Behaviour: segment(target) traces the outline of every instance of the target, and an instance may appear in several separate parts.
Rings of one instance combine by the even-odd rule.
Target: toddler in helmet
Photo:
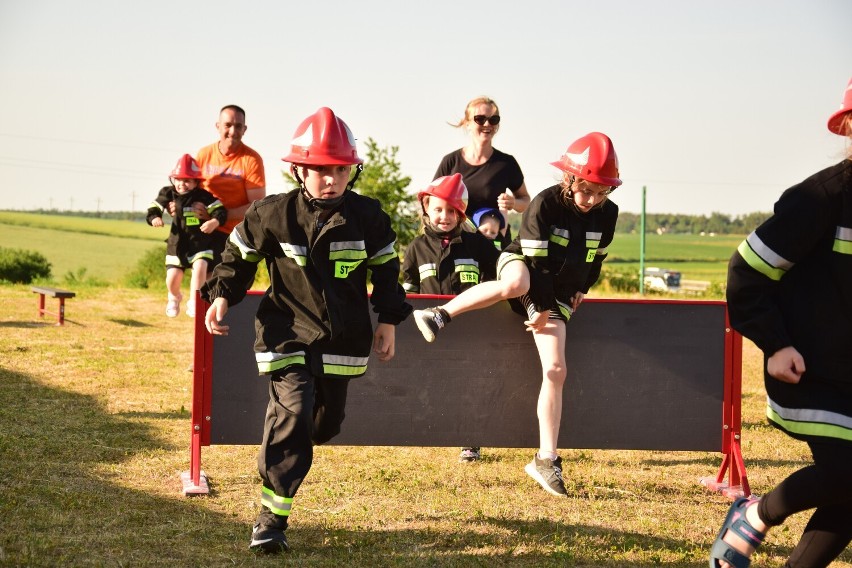
[[[441,306],[414,311],[415,322],[427,341],[433,342],[440,331],[454,318],[467,311],[487,307],[501,300],[512,300],[513,308],[527,316],[524,323],[533,336],[541,360],[543,376],[538,403],[540,448],[524,470],[549,493],[559,496],[567,496],[562,476],[562,463],[557,454],[557,436],[560,428],[562,392],[566,374],[566,324],[600,274],[601,266],[614,235],[619,208],[607,197],[620,183],[617,157],[611,141],[605,134],[593,132],[573,142],[560,159],[552,164],[563,172],[561,183],[545,189],[536,195],[523,215],[519,235],[501,254],[498,264],[498,279],[472,287]]]
[[[494,245],[498,250],[502,250],[509,244],[504,242],[507,230],[505,218],[499,209],[495,208],[480,208],[472,215],[471,220],[481,234],[492,241]]]
[[[203,176],[195,160],[188,154],[184,154],[178,161],[170,174],[171,185],[163,187],[148,208],[146,220],[152,227],[164,227],[162,216],[164,211],[174,211],[169,235],[166,240],[167,248],[165,263],[167,268],[166,283],[168,294],[166,313],[167,317],[176,317],[179,312],[179,305],[182,298],[181,287],[184,271],[188,268],[193,269],[190,284],[190,299],[187,304],[186,315],[195,317],[195,300],[197,291],[207,278],[207,264],[213,260],[213,250],[212,233],[227,219],[227,212],[222,203],[200,186]],[[196,214],[196,202],[206,211],[210,218],[204,222]]]
[[[285,534],[295,495],[312,465],[314,446],[327,442],[340,432],[349,381],[366,373],[371,348],[382,362],[394,358],[395,328],[412,310],[398,281],[400,268],[392,222],[377,200],[350,191],[363,167],[350,129],[330,108],[321,108],[301,123],[293,137],[289,154],[283,158],[300,187],[286,193],[272,195],[253,203],[231,234],[221,260],[201,293],[212,304],[205,315],[205,325],[211,334],[226,335],[229,327],[221,323],[230,307],[243,299],[253,280],[258,262],[265,262],[270,274],[270,286],[256,313],[255,350],[259,373],[268,376],[270,398],[265,418],[264,435],[258,458],[258,470],[262,480],[261,509],[253,530],[249,549],[272,554],[290,549]],[[371,302],[379,317],[374,332],[369,310]],[[372,295],[367,294],[368,277],[372,285]]]

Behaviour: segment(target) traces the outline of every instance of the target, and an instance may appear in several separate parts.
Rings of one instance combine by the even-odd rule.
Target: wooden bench
[[[71,291],[56,288],[41,286],[31,286],[32,293],[39,293],[39,300],[38,315],[43,318],[45,314],[54,315],[58,316],[58,321],[57,325],[64,325],[65,303],[65,298],[73,298],[76,294]],[[45,309],[45,297],[48,296],[59,299],[59,309],[58,313],[50,312]]]

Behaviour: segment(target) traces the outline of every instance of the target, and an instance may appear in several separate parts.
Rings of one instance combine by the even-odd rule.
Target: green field
[[[52,280],[61,281],[68,272],[80,274],[81,269],[85,269],[85,276],[109,283],[119,283],[136,265],[139,259],[150,249],[165,246],[161,244],[168,234],[168,226],[158,229],[137,222],[11,212],[0,212],[0,246],[6,248],[21,249],[39,252],[51,262]]]
[[[43,254],[52,264],[54,279],[60,279],[69,272],[76,272],[85,267],[87,276],[114,283],[120,282],[146,251],[161,244],[168,234],[167,228],[156,229],[139,222],[18,212],[0,211],[0,231],[3,247],[32,250]],[[721,235],[713,236],[648,234],[646,238],[645,267],[656,266],[680,271],[684,280],[725,281],[727,263],[736,246],[743,240],[743,235]],[[640,255],[640,239],[638,234],[617,234],[610,248],[610,253],[605,265],[608,270],[630,271],[638,274]]]
[[[725,282],[728,260],[745,236],[739,235],[704,236],[683,234],[666,235],[647,234],[646,238],[645,267],[655,266],[680,271],[683,280],[699,280],[717,282]],[[609,270],[630,271],[638,274],[640,257],[640,239],[638,234],[616,234],[605,264]]]

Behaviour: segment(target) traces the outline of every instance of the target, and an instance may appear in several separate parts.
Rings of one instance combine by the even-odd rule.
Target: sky
[[[594,130],[608,134],[614,142],[624,183],[611,197],[623,211],[641,212],[643,188],[648,213],[723,214],[734,216],[770,209],[784,189],[843,158],[847,142],[825,129],[828,116],[839,108],[845,86],[852,75],[852,3],[847,0],[736,0],[490,1],[250,1],[0,0],[0,209],[145,210],[179,157],[216,141],[215,123],[222,105],[238,104],[247,110],[245,142],[264,158],[268,193],[286,192],[282,161],[298,123],[324,105],[333,109],[353,130],[363,157],[367,137],[386,148],[399,147],[397,158],[414,192],[429,184],[442,157],[467,143],[466,133],[447,124],[461,119],[468,100],[484,94],[496,100],[503,120],[493,145],[518,159],[531,195],[556,182],[558,172],[552,165],[572,141]]]

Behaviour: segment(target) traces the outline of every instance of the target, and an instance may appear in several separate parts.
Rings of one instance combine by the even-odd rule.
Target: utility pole
[[[645,294],[644,285],[644,272],[646,245],[645,235],[646,217],[646,186],[642,186],[641,203],[640,228],[640,257],[639,290],[641,295]]]
[[[135,191],[130,194],[131,198],[131,211],[135,211],[136,210],[135,205],[136,192]]]

